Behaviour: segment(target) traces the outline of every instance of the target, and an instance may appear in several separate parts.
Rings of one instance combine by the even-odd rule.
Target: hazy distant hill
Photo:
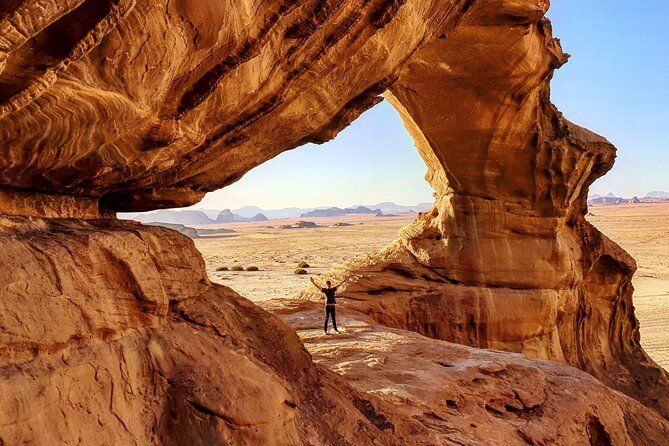
[[[409,206],[399,205],[392,202],[383,202],[378,204],[370,205],[363,205],[366,207],[373,209],[380,209],[383,214],[405,214],[412,213],[425,212],[432,208],[435,203],[420,203],[414,206]]]
[[[609,193],[604,196],[601,196],[596,194],[589,197],[588,201],[588,205],[592,206],[603,205],[610,205],[619,203],[623,199],[614,195],[613,193]]]
[[[144,223],[160,222],[165,223],[187,225],[204,225],[214,223],[214,220],[210,219],[203,211],[197,210],[159,210],[146,213],[135,214],[129,218]],[[119,218],[124,218],[124,216],[120,214]]]
[[[257,212],[256,214],[251,217],[246,217],[233,212],[228,209],[220,211],[216,219],[216,223],[229,223],[238,222],[261,221],[269,221],[268,217],[261,212]]]
[[[245,206],[241,208],[232,210],[228,209],[220,210],[215,209],[181,210],[162,210],[143,213],[119,213],[119,218],[136,220],[144,223],[157,222],[186,225],[201,225],[284,219],[302,217],[319,217],[336,216],[350,214],[404,214],[424,212],[430,209],[434,205],[430,203],[423,203],[413,206],[405,206],[390,202],[383,202],[373,205],[358,205],[345,208],[330,207],[304,208],[293,207],[287,208],[266,210],[256,206]]]
[[[260,212],[271,220],[279,219],[296,218],[313,211],[318,210],[325,210],[330,208],[323,206],[319,207],[303,208],[293,207],[278,209],[263,209],[256,206],[247,206],[232,210],[233,213],[247,218],[252,218]],[[375,210],[377,209],[386,214],[402,214],[424,212],[432,208],[433,203],[423,203],[413,206],[407,206],[401,205],[391,202],[383,202],[376,204],[367,204],[351,206],[350,208],[364,207]]]
[[[184,225],[160,222],[149,222],[151,223],[146,223],[147,225],[164,227],[175,230],[193,239],[201,238],[203,236],[228,235],[227,234],[235,233],[237,231],[226,229],[197,229],[189,227]]]
[[[216,219],[216,223],[224,223],[243,222],[247,222],[251,220],[233,213],[230,209],[223,209],[218,215]]]
[[[252,218],[260,214],[264,215],[270,220],[294,218],[304,213],[312,210],[316,208],[299,208],[295,207],[265,210],[256,206],[244,206],[244,207],[232,210],[233,213],[245,218]]]
[[[380,214],[384,213],[379,209],[371,209],[367,207],[361,206],[352,208],[343,208],[334,207],[326,209],[318,209],[304,213],[300,216],[301,218],[324,217],[331,217],[347,215],[355,215]]]
[[[648,193],[645,197],[639,198],[636,196],[628,199],[619,197],[612,193],[609,193],[603,196],[596,194],[594,194],[588,197],[588,205],[591,206],[614,205],[629,204],[640,204],[644,203],[669,201],[669,193],[662,191],[653,191]]]

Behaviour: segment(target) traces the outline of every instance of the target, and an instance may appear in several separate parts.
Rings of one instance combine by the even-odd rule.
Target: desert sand
[[[602,232],[620,245],[636,259],[638,268],[633,280],[635,289],[634,302],[637,317],[641,324],[641,341],[647,353],[665,369],[669,369],[669,204],[659,203],[653,204],[593,207],[590,212],[595,215],[587,218]]]
[[[232,236],[196,239],[196,245],[204,256],[208,273],[212,281],[229,286],[244,296],[256,302],[279,298],[294,298],[310,286],[308,278],[328,273],[335,266],[348,259],[377,251],[394,239],[399,229],[411,222],[415,215],[404,215],[395,217],[352,216],[332,218],[311,218],[320,228],[287,230],[277,229],[280,225],[294,223],[297,219],[255,223],[238,223],[220,226],[238,231]],[[666,369],[669,369],[669,204],[652,204],[592,207],[588,219],[602,232],[629,252],[638,262],[638,270],[634,277],[634,303],[641,326],[642,344],[651,357]],[[220,266],[236,266],[256,266],[261,270],[256,272],[216,271]],[[301,260],[309,263],[308,275],[295,275],[294,271]],[[337,223],[346,223],[352,226],[332,226]]]
[[[275,220],[270,222],[225,224],[220,226],[238,231],[230,236],[195,239],[196,246],[204,256],[208,273],[212,281],[228,286],[252,301],[261,301],[279,298],[293,298],[309,286],[309,277],[326,273],[335,265],[353,257],[375,252],[393,240],[400,228],[408,224],[415,217],[411,215],[379,218],[359,215],[333,218],[308,218],[320,227],[311,229],[277,229],[281,225],[294,223],[300,219]],[[236,265],[245,267],[256,266],[261,270],[257,272],[215,271],[222,266],[230,268]],[[303,261],[309,264],[308,275],[294,275],[298,264]],[[352,226],[332,226],[338,223],[350,224]]]

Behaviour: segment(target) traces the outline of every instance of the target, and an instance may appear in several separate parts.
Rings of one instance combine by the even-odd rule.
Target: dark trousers
[[[324,331],[327,332],[328,328],[328,322],[331,315],[332,320],[332,324],[335,331],[339,331],[337,329],[336,318],[336,314],[335,305],[326,305],[325,308],[325,312]]]

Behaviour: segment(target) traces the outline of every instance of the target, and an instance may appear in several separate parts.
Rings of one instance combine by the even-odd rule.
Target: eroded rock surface
[[[254,167],[284,151],[306,143],[327,141],[369,107],[375,105],[414,51],[441,30],[453,28],[473,2],[460,0],[359,1],[287,0],[262,1],[166,0],[71,0],[66,2],[28,0],[11,2],[0,9],[0,151],[0,185],[10,188],[100,198],[105,208],[116,210],[141,210],[188,205],[198,202],[206,192],[232,183]]]
[[[585,221],[587,187],[612,166],[616,150],[604,139],[569,122],[549,103],[550,76],[566,59],[545,18],[547,0],[234,0],[11,0],[0,3],[0,296],[0,443],[199,444],[430,444],[460,439],[443,433],[450,422],[469,442],[496,435],[533,442],[571,439],[599,444],[653,443],[666,429],[658,414],[669,416],[668,377],[641,350],[632,302],[633,260]],[[398,109],[428,167],[427,179],[436,191],[436,206],[402,231],[395,242],[383,252],[351,263],[336,274],[352,278],[345,294],[357,300],[355,308],[382,325],[403,329],[381,331],[402,340],[371,352],[372,359],[445,356],[463,362],[454,375],[435,374],[436,382],[469,392],[480,374],[503,377],[486,379],[458,416],[449,416],[417,386],[408,385],[405,406],[376,397],[372,381],[356,390],[312,361],[295,334],[282,323],[225,288],[211,285],[190,242],[171,231],[114,221],[113,212],[193,205],[208,191],[229,185],[255,166],[304,143],[328,141],[383,95]],[[561,365],[538,363],[501,353],[484,353],[427,340],[406,330],[450,341],[566,363],[591,373],[597,381]],[[548,419],[528,420],[528,430],[514,431],[520,418],[542,404],[573,430],[564,438],[555,437]],[[558,415],[562,374],[575,378],[574,391],[588,393],[594,406],[587,417],[582,397]],[[491,430],[480,434],[460,425],[465,414],[480,415]],[[389,368],[377,385],[408,377]],[[544,397],[516,383],[525,373]],[[604,386],[600,382],[639,400],[646,408]]]
[[[357,310],[354,302],[347,299],[339,305],[338,318],[341,334],[325,336],[322,331],[322,305],[307,302],[278,300],[262,304],[295,328],[316,361],[345,378],[354,388],[389,403],[407,418],[416,420],[433,434],[436,444],[479,445],[484,444],[526,445],[531,444],[562,445],[649,445],[666,443],[669,432],[669,423],[656,412],[628,397],[605,386],[591,376],[574,368],[548,361],[531,360],[520,355],[470,348],[424,337],[413,332],[385,327]]]
[[[394,426],[392,434],[376,427],[369,411],[385,412],[384,404],[359,394],[331,373],[315,365],[294,332],[282,322],[229,289],[208,282],[203,261],[190,239],[170,229],[107,221],[46,220],[2,217],[0,221],[0,273],[2,286],[0,298],[0,444],[174,445],[265,444],[399,444],[397,438],[409,438],[414,431],[413,422],[388,412]]]
[[[381,323],[461,344],[519,352],[531,357],[565,362],[588,372],[604,382],[669,416],[669,376],[646,355],[639,343],[638,322],[634,315],[631,278],[637,267],[633,259],[586,221],[588,186],[612,167],[616,149],[605,139],[567,121],[549,101],[549,82],[553,71],[568,60],[543,15],[544,2],[509,2],[499,10],[475,5],[458,27],[418,50],[385,95],[400,113],[429,169],[426,178],[437,193],[434,207],[401,231],[396,240],[381,253],[351,262],[334,273],[352,279],[345,293],[362,301],[358,306]]]
[[[339,318],[346,334],[326,340],[320,333],[322,306],[302,300],[273,302],[268,305],[293,328],[225,287],[211,284],[206,277],[203,261],[190,239],[172,230],[126,222],[27,219],[23,217],[1,217],[0,244],[5,254],[0,260],[2,280],[0,374],[0,438],[4,444],[196,444],[357,445],[496,444],[588,444],[594,438],[604,438],[612,444],[659,444],[669,433],[669,425],[658,413],[607,387],[586,374],[570,367],[501,352],[488,352],[429,339],[412,332],[385,327],[356,310],[353,301],[343,304]],[[315,364],[294,330],[300,334],[316,360]]]

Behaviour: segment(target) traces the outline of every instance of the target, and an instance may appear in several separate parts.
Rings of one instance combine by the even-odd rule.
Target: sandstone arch
[[[417,52],[385,95],[399,111],[429,169],[426,177],[438,195],[434,208],[403,229],[394,243],[376,256],[351,262],[338,274],[356,277],[346,293],[366,301],[357,306],[381,322],[440,339],[479,347],[521,352],[532,357],[561,361],[589,372],[604,382],[667,413],[669,400],[658,396],[669,382],[666,374],[641,350],[637,321],[633,313],[631,278],[637,266],[632,258],[585,220],[588,185],[612,168],[616,149],[605,139],[567,121],[550,102],[549,82],[554,70],[568,61],[542,12],[525,3],[497,11],[473,11],[452,33],[443,35]]]
[[[421,423],[378,398],[357,392],[313,362],[298,339],[285,325],[225,288],[210,284],[192,244],[171,231],[115,221],[113,212],[183,206],[197,202],[205,192],[228,185],[261,162],[308,141],[325,142],[385,94],[401,112],[430,168],[429,180],[439,195],[435,208],[405,230],[388,250],[340,272],[360,276],[347,292],[363,300],[358,306],[384,323],[467,344],[516,351],[573,364],[658,411],[651,410],[574,370],[573,380],[602,400],[593,408],[577,401],[564,420],[581,441],[593,433],[626,443],[667,437],[667,375],[642,353],[631,302],[633,261],[583,220],[586,186],[610,167],[615,153],[607,141],[564,120],[547,100],[551,72],[566,60],[543,17],[549,2],[542,0],[376,0],[244,1],[144,0],[72,1],[11,0],[0,5],[0,278],[1,443],[98,442],[178,444],[187,438],[196,443],[294,443],[421,444],[449,440],[449,427]],[[550,391],[547,379],[571,369],[542,363],[542,374],[513,355],[498,354]],[[502,423],[514,434],[514,421],[483,418],[487,431]],[[442,306],[446,296],[461,297],[459,306]],[[480,432],[462,432],[471,443],[482,440]],[[535,433],[547,428],[541,417],[530,429]],[[393,285],[396,292],[378,287],[378,277]],[[518,315],[529,302],[532,318]],[[387,305],[383,318],[374,308]]]

